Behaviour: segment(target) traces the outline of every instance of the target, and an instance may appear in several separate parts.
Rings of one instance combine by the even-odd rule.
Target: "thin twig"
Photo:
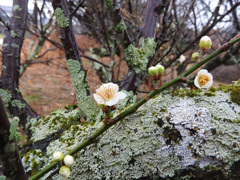
[[[82,0],[72,12],[70,13],[69,18],[71,19],[73,16],[82,5],[83,4],[85,0]]]
[[[10,30],[10,26],[8,25],[9,24],[4,21],[3,20],[0,16],[0,22],[2,22],[5,27],[9,30]]]
[[[81,55],[79,56],[84,57],[90,60],[100,64],[107,68],[110,68],[110,66],[103,63],[97,60],[86,55]]]

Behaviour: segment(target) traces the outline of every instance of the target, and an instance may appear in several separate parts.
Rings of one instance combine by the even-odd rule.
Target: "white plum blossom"
[[[213,78],[212,74],[208,73],[209,72],[205,69],[201,69],[203,70],[200,70],[194,80],[194,83],[196,87],[201,88],[210,88],[212,86],[213,82]]]
[[[183,55],[181,55],[178,60],[181,64],[182,63],[186,60],[186,57]]]
[[[71,166],[74,162],[74,160],[73,156],[69,155],[67,155],[63,158],[65,159],[63,160],[65,165],[67,166]]]
[[[104,104],[102,105],[112,106],[116,104],[117,104],[120,99],[124,99],[126,96],[126,94],[122,92],[118,92],[119,88],[117,84],[111,83],[107,83],[102,85],[97,89],[96,88],[96,93],[92,96],[94,96],[94,98],[98,104]]]

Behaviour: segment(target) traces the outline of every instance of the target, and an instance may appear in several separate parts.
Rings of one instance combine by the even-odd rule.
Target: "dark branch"
[[[9,134],[10,124],[5,111],[1,98],[0,99],[0,164],[2,164],[3,174],[6,178],[7,179],[12,179],[27,180],[27,179],[21,160],[20,156],[19,156],[17,144],[14,137],[12,140],[9,140]]]
[[[73,16],[82,5],[83,4],[85,0],[82,0],[77,6],[71,13],[69,16],[69,17],[71,20]]]

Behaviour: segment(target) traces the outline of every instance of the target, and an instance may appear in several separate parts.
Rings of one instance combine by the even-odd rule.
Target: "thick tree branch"
[[[57,8],[59,10],[63,13],[61,18],[65,17],[65,21],[68,21],[68,23],[63,25],[59,24],[59,28],[61,39],[61,41],[63,45],[66,56],[68,67],[69,70],[72,78],[73,85],[75,89],[77,98],[78,106],[84,118],[88,121],[93,121],[100,117],[100,109],[95,103],[93,99],[90,94],[89,87],[88,83],[86,78],[87,72],[83,67],[81,58],[76,41],[72,27],[72,24],[71,19],[67,18],[69,17],[69,13],[67,5],[65,0],[53,0],[52,3],[55,13]],[[60,17],[55,17],[58,18]]]
[[[23,98],[21,93],[19,90],[19,78],[20,58],[20,54],[23,42],[25,31],[27,15],[27,6],[28,0],[13,0],[13,7],[19,7],[17,8],[13,8],[12,15],[10,19],[10,25],[9,23],[10,29],[5,29],[4,47],[2,53],[2,66],[5,68],[2,68],[1,84],[0,88],[2,88],[8,92],[11,96],[11,101],[8,102],[8,109],[10,113],[14,116],[18,116],[20,120],[20,124],[26,132],[25,126],[27,118],[31,118],[38,117],[37,113],[31,108]],[[28,132],[29,137],[31,132]]]
[[[7,117],[1,98],[0,99],[0,161],[3,167],[3,175],[6,176],[6,179],[12,179],[27,180],[27,178],[21,161],[21,157],[19,156],[17,144],[14,137],[12,140],[9,140],[9,135],[10,123]]]

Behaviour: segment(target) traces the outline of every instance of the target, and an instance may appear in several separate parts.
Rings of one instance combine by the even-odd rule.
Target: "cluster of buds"
[[[200,53],[198,52],[193,53],[192,56],[192,60],[197,61],[206,53],[206,50],[210,49],[212,45],[212,43],[211,39],[207,36],[204,36],[200,39],[199,46],[201,50]]]
[[[64,166],[63,166],[60,168],[59,173],[61,176],[65,178],[69,177],[71,172],[70,167],[74,162],[74,160],[73,156],[69,155],[66,155],[64,158],[64,154],[61,152],[55,152],[53,155],[53,160],[56,161],[62,161],[63,159]]]
[[[165,69],[162,65],[158,64],[158,65],[150,67],[148,70],[149,75],[155,78],[153,79],[155,80],[159,80],[162,74],[164,73]]]

